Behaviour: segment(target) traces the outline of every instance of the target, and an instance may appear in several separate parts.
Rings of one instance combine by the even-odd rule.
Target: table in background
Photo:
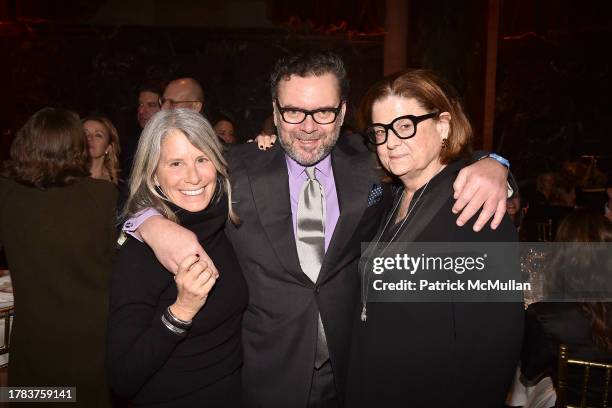
[[[9,271],[4,269],[0,269],[0,308],[2,308],[14,305],[14,300],[12,291],[11,280]],[[0,344],[3,344],[4,340],[4,327],[5,323],[4,319],[0,319]],[[9,354],[5,354],[0,356],[0,366],[7,364],[9,359]],[[13,316],[11,316],[11,326],[12,324]]]

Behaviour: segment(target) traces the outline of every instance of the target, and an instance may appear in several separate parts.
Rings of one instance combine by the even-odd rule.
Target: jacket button
[[[318,294],[320,290],[320,286],[318,285],[316,285],[314,290],[316,294],[317,293]]]

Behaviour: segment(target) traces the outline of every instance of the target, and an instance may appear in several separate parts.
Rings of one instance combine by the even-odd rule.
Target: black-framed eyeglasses
[[[390,129],[399,139],[408,139],[413,137],[416,133],[418,123],[436,117],[440,112],[433,112],[418,116],[410,115],[406,115],[398,117],[388,124],[374,123],[369,126],[365,129],[364,134],[368,142],[374,145],[381,145],[387,142],[388,132]]]
[[[184,103],[193,103],[200,102],[202,101],[195,100],[179,101],[167,98],[159,98],[159,106],[161,107],[166,103],[168,103],[171,108],[179,104]]]
[[[282,107],[277,98],[275,101],[277,108],[284,122],[291,124],[299,124],[305,121],[307,116],[311,116],[316,123],[321,124],[329,124],[334,122],[341,110],[342,105],[344,101],[341,100],[337,108],[322,108],[314,110],[309,110],[291,107]]]

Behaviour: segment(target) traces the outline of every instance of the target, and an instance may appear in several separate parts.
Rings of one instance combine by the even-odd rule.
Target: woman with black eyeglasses
[[[400,269],[401,265],[391,266],[393,244],[401,244],[402,248],[411,243],[436,242],[512,242],[517,240],[516,232],[507,216],[496,230],[485,228],[479,233],[473,231],[475,216],[463,227],[457,226],[454,211],[453,184],[459,171],[471,162],[472,129],[452,88],[427,71],[411,70],[385,78],[372,87],[366,95],[362,111],[372,122],[365,132],[369,143],[375,146],[379,161],[386,172],[399,182],[392,209],[382,221],[380,228],[361,263],[361,303],[354,324],[354,340],[351,352],[347,406],[474,407],[502,407],[517,365],[522,340],[523,312],[521,302],[458,302],[451,287],[443,288],[432,298],[417,296],[419,287],[405,287],[403,295],[397,295],[399,285],[383,287],[383,282],[389,283],[389,269]],[[450,271],[446,276],[425,272],[423,266],[414,276],[414,283],[442,276],[452,281],[456,271]],[[390,298],[383,298],[386,289]]]

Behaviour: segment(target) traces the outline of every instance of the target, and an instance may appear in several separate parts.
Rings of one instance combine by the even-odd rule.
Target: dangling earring
[[[448,143],[447,138],[444,138],[441,143],[441,147],[442,149],[446,149],[448,147]]]

